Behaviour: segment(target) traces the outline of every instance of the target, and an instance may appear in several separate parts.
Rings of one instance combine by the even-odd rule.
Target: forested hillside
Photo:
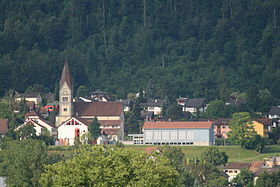
[[[0,0],[0,95],[4,94],[6,90],[12,88],[23,93],[27,87],[36,84],[42,84],[52,92],[60,76],[64,61],[68,61],[74,80],[76,89],[79,85],[85,85],[92,89],[101,89],[115,94],[120,98],[125,98],[129,92],[137,92],[140,88],[149,90],[151,97],[164,98],[167,94],[171,99],[179,96],[194,97],[205,97],[209,99],[224,99],[233,92],[261,91],[267,94],[277,102],[280,97],[280,0],[126,0],[34,0]]]

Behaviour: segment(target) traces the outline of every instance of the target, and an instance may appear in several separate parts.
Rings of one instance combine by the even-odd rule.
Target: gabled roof
[[[7,133],[8,129],[8,119],[0,119],[0,134],[3,134]]]
[[[250,163],[233,162],[229,162],[226,166],[221,166],[222,169],[241,169],[239,170],[244,169],[248,169],[250,167]]]
[[[220,118],[213,120],[213,124],[216,125],[229,125],[229,123],[231,119],[232,118]],[[210,121],[212,121],[211,119]]]
[[[270,115],[280,115],[280,107],[278,106],[272,106],[269,112]]]
[[[32,111],[25,114],[25,116],[26,118],[32,116],[36,116],[40,117],[40,113],[39,115],[36,111],[32,110]]]
[[[120,126],[121,124],[121,120],[98,120],[99,123],[103,126]]]
[[[161,100],[157,100],[153,101],[148,101],[145,103],[140,103],[140,106],[149,107],[162,107],[163,103],[163,101]]]
[[[69,88],[72,89],[72,81],[68,65],[68,64],[67,60],[64,65],[63,71],[61,76],[60,83],[60,88],[62,87],[65,82],[66,82]]]
[[[15,96],[18,98],[36,98],[41,95],[38,93],[22,93]]]
[[[83,116],[120,116],[122,113],[122,103],[120,102],[95,102],[89,103],[81,102],[72,103],[74,104],[74,115],[78,117]]]
[[[264,125],[267,125],[268,126],[272,124],[272,120],[270,119],[257,119],[253,120]]]
[[[205,105],[205,103],[204,103],[206,99],[204,98],[194,98],[192,99],[188,99],[188,100],[185,106],[188,107],[199,108]]]
[[[210,129],[212,126],[212,122],[200,121],[191,121],[193,122],[187,121],[189,122],[145,122],[143,126],[143,129],[166,129],[183,128],[191,128],[198,129],[196,128],[203,129]]]

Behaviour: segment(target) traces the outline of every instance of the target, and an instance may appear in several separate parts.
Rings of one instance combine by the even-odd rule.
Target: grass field
[[[271,146],[267,146],[265,149],[263,154],[261,154],[253,150],[249,150],[243,149],[239,146],[217,146],[217,147],[220,151],[224,151],[229,157],[229,162],[249,162],[255,160],[264,160],[265,158],[269,158],[273,156],[280,156],[280,145],[273,145]],[[195,158],[200,158],[201,153],[208,147],[204,146],[177,146],[177,147],[182,149],[182,151],[186,156],[188,158],[191,160]],[[50,146],[49,149],[49,153],[52,154],[62,154],[68,157],[74,153],[74,147],[68,146]],[[142,151],[147,147],[152,147],[149,145],[126,145],[125,147],[126,149],[130,149]],[[155,146],[153,147],[157,147],[159,146]]]

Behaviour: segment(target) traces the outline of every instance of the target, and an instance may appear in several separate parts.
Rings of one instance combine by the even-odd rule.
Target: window
[[[62,110],[66,112],[67,110],[67,108],[65,108]]]
[[[68,97],[62,97],[62,101],[65,102],[69,101],[68,100]]]
[[[233,171],[236,173],[237,173],[237,170]]]

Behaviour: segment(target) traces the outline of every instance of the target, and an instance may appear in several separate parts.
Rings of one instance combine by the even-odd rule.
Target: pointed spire
[[[68,63],[69,62],[65,61],[63,70],[60,81],[60,89],[63,85],[65,81],[71,90],[72,88],[72,81],[68,65]]]

